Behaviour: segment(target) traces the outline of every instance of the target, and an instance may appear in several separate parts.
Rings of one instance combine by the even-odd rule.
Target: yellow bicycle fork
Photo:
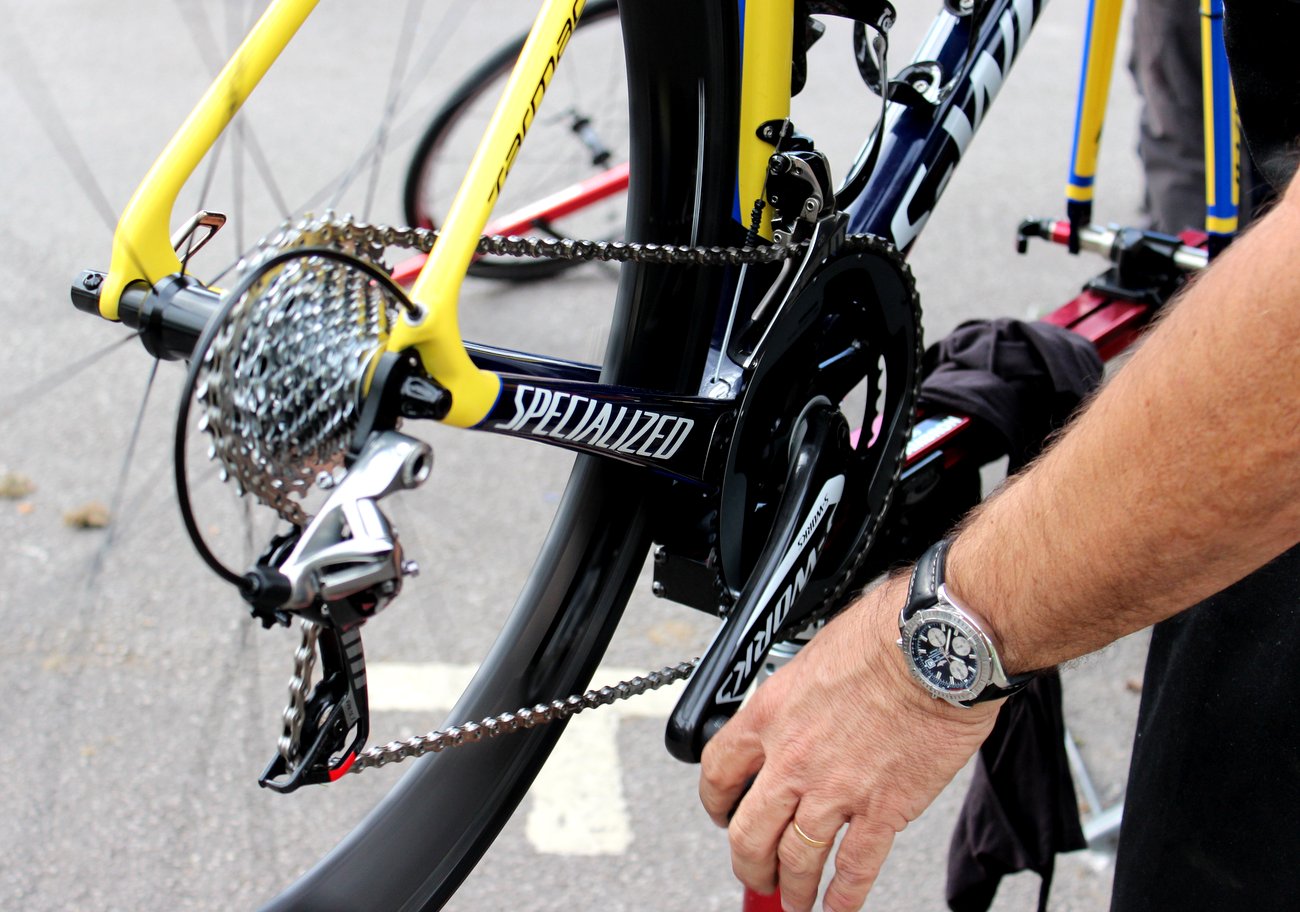
[[[416,350],[427,373],[450,392],[452,405],[445,421],[456,426],[471,427],[486,418],[499,394],[501,379],[473,364],[461,337],[458,319],[459,291],[483,230],[577,24],[586,0],[544,0],[514,69],[440,231],[439,240],[412,287],[409,297],[419,310],[415,319],[403,315],[386,342],[390,351]],[[179,191],[317,4],[319,0],[274,0],[158,158],[125,208],[115,232],[110,269],[100,294],[100,314],[117,320],[121,294],[131,284],[142,282],[152,285],[183,268],[170,242],[169,224]],[[761,123],[788,119],[794,0],[749,0],[743,4],[742,117],[737,168],[740,199],[761,197],[767,160],[773,148],[756,136]]]

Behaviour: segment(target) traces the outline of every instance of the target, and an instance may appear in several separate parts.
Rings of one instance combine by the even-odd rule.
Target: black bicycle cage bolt
[[[82,282],[83,286],[86,290],[93,291],[99,288],[102,284],[104,278],[102,274],[95,272],[89,272],[83,278]]]
[[[664,584],[659,581],[655,581],[652,586],[652,592],[654,596],[661,598],[665,596],[666,588]]]

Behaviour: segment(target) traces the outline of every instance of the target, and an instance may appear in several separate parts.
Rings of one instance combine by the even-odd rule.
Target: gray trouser
[[[1205,173],[1204,168],[1199,3],[1195,0],[1138,0],[1134,17],[1134,34],[1130,68],[1143,101],[1138,148],[1146,177],[1145,200],[1153,229],[1170,233],[1205,225]]]
[[[1129,67],[1144,103],[1140,113],[1138,150],[1144,169],[1146,185],[1144,201],[1152,230],[1175,234],[1186,228],[1202,229],[1205,222],[1205,180],[1200,21],[1198,0],[1138,0],[1134,16],[1134,35]],[[1268,193],[1267,184],[1259,178],[1243,142],[1241,156],[1240,226],[1249,223],[1252,209],[1261,206]]]

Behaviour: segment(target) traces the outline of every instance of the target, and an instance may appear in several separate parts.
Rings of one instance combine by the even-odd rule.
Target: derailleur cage
[[[364,660],[359,625],[346,629],[322,627],[317,638],[324,672],[323,678],[307,699],[299,736],[293,746],[297,753],[278,752],[258,780],[260,786],[281,793],[291,792],[303,785],[333,782],[345,775],[364,746],[369,732],[368,701]],[[286,719],[286,738],[290,726]]]
[[[776,152],[768,160],[766,196],[775,211],[774,228],[778,237],[798,241],[806,239],[817,222],[834,212],[835,201],[830,174],[829,162],[823,153],[810,148]]]
[[[352,439],[342,459],[347,469],[340,475],[323,466],[315,484],[329,494],[318,512],[308,521],[272,538],[267,549],[241,580],[240,593],[263,626],[288,625],[294,615],[302,617],[303,633],[279,750],[259,780],[261,786],[286,793],[306,784],[332,782],[345,775],[365,745],[369,727],[365,664],[359,628],[398,596],[404,577],[417,575],[419,566],[404,558],[398,535],[377,502],[394,492],[419,487],[429,476],[434,456],[429,444],[396,431],[401,416],[443,418],[451,401],[446,390],[422,374],[412,353],[383,353],[377,358]],[[323,669],[323,679],[307,694],[318,648]]]
[[[414,562],[404,560],[396,533],[376,502],[394,491],[417,487],[429,476],[433,450],[426,443],[389,430],[374,433],[317,515],[308,524],[276,537],[258,563],[244,576],[241,593],[264,626],[288,622],[292,614],[303,616],[305,661],[301,659],[296,679],[303,691],[307,690],[312,654],[318,643],[324,676],[304,701],[300,693],[286,711],[281,749],[259,779],[260,786],[287,793],[305,784],[332,782],[345,774],[364,746],[369,728],[365,665],[359,628],[399,594],[403,578],[419,572]]]

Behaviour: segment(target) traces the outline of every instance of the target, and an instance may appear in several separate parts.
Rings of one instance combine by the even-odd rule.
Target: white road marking
[[[573,717],[552,756],[532,785],[525,827],[526,836],[537,851],[549,854],[596,856],[623,854],[631,843],[632,829],[622,782],[617,743],[618,724],[622,718],[667,718],[683,688],[676,684],[592,711],[588,710]],[[370,709],[375,712],[403,711],[433,714],[448,712],[472,677],[475,666],[440,663],[374,663],[367,668]],[[631,679],[644,670],[600,667],[592,680],[595,687]]]

